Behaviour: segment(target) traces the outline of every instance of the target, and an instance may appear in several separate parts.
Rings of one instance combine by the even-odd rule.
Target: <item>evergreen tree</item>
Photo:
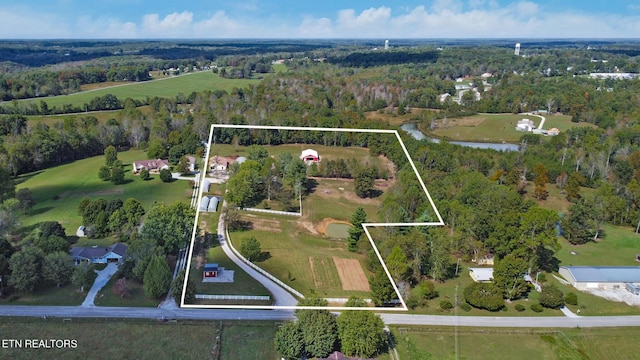
[[[358,207],[352,216],[351,221],[352,227],[348,230],[349,234],[348,245],[349,251],[357,251],[358,247],[358,243],[364,233],[364,229],[362,227],[362,223],[366,222],[366,212],[362,207]]]
[[[113,166],[114,162],[118,160],[117,155],[117,151],[115,147],[111,145],[104,149],[105,159],[105,164],[108,168],[109,167]]]
[[[171,283],[171,274],[169,266],[164,256],[153,255],[145,271],[143,285],[145,296],[152,298],[159,298],[167,292]]]

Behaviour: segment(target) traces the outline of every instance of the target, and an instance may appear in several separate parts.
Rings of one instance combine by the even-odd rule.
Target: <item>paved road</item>
[[[274,301],[274,306],[296,306],[298,302],[294,296],[274,282],[263,275],[242,261],[231,249],[225,236],[224,214],[219,217],[218,230],[218,237],[222,248],[225,253],[234,263],[269,290],[273,297]],[[223,211],[226,206],[226,202],[224,200],[220,211]]]
[[[109,263],[104,269],[100,271],[95,271],[98,275],[81,306],[86,307],[91,307],[95,306],[94,301],[97,294],[108,282],[114,273],[117,271],[118,267],[116,263]]]
[[[50,316],[75,318],[92,317],[126,318],[173,319],[211,320],[266,320],[279,321],[290,320],[294,318],[293,311],[281,310],[226,310],[142,308],[61,306],[41,306],[8,305],[0,307],[0,316],[24,316],[37,317]],[[596,327],[640,327],[640,316],[565,317],[502,317],[452,316],[395,314],[385,313],[380,315],[386,325],[427,325],[477,327],[549,328]]]

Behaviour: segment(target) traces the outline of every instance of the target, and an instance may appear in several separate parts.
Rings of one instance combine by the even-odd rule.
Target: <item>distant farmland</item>
[[[172,98],[181,93],[187,96],[192,92],[198,92],[206,90],[224,90],[229,91],[234,88],[240,88],[257,83],[261,80],[229,79],[222,78],[210,71],[202,71],[163,79],[144,82],[120,85],[67,95],[34,99],[24,100],[26,102],[34,102],[38,104],[43,100],[47,102],[49,108],[55,107],[60,108],[65,104],[70,104],[74,107],[82,107],[85,103],[89,103],[91,99],[108,94],[115,95],[118,99],[122,101],[127,98],[139,100],[143,100],[149,97],[159,97]]]

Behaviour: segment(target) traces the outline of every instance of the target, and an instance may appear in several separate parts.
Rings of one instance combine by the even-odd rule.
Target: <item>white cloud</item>
[[[335,37],[335,33],[333,27],[331,19],[323,17],[318,19],[308,16],[304,16],[303,20],[296,33],[296,37],[321,38],[328,38]]]
[[[351,9],[341,10],[338,13],[337,26],[346,29],[353,28],[368,27],[372,25],[379,27],[388,21],[391,16],[391,9],[385,6],[378,8],[370,8],[363,11],[360,14],[356,15],[355,10]]]
[[[73,32],[69,26],[60,18],[53,14],[41,14],[32,11],[28,8],[19,6],[21,7],[4,8],[0,8],[0,38],[11,39],[44,37],[53,38],[61,38],[73,36]]]

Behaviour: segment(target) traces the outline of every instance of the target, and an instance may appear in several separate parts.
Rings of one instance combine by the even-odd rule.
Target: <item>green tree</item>
[[[110,145],[110,146],[106,147],[104,151],[105,159],[105,164],[108,168],[109,167],[113,166],[114,162],[118,160],[116,148],[114,146]]]
[[[577,172],[573,172],[573,173],[569,175],[565,189],[566,196],[568,201],[574,202],[581,198],[580,192],[581,186],[586,180],[583,175]]]
[[[363,358],[369,358],[380,352],[385,344],[384,324],[381,318],[375,313],[368,311],[348,310],[343,312],[337,317],[338,335],[341,345],[341,351],[348,356]],[[364,306],[364,302],[355,303],[351,301],[348,306],[353,307],[360,307]]]
[[[584,244],[588,242],[593,241],[594,237],[597,232],[597,222],[593,220],[595,219],[593,205],[581,198],[569,208],[569,215],[564,217],[562,220],[562,224],[563,236],[571,243],[575,245]]]
[[[527,262],[523,259],[519,258],[512,254],[509,254],[495,263],[493,274],[493,284],[502,290],[504,298],[511,300],[518,299],[528,291],[528,285],[523,276],[527,273]]]
[[[188,159],[186,156],[182,156],[184,157],[181,157],[177,164],[174,170],[182,175],[190,174],[189,163]]]
[[[252,262],[256,261],[260,257],[261,253],[261,245],[259,241],[253,236],[243,239],[241,243],[239,251],[246,259]]]
[[[64,238],[67,236],[65,230],[59,222],[55,221],[45,221],[40,223],[39,228],[39,238],[47,238],[53,235]]]
[[[172,296],[176,302],[176,303],[180,304],[182,294],[185,277],[185,271],[183,268],[172,282],[171,287]],[[185,296],[185,303],[187,304],[195,302],[196,289],[195,282],[192,276],[188,278]]]
[[[15,182],[11,179],[11,175],[4,165],[0,169],[0,202],[4,202],[6,200],[15,197]]]
[[[25,292],[33,292],[40,283],[42,279],[41,274],[42,265],[44,256],[43,251],[36,247],[25,247],[20,251],[13,254],[9,261],[9,265],[11,272],[11,276],[9,279],[9,284],[17,289],[17,290]]]
[[[143,285],[144,292],[147,297],[154,298],[159,298],[167,292],[171,283],[172,278],[169,266],[165,258],[159,255],[153,255],[145,271]]]
[[[60,237],[56,235],[52,235],[46,238],[41,237],[34,243],[46,254],[50,254],[58,252],[63,252],[68,254],[70,249],[70,245],[68,241],[64,238]]]
[[[76,287],[79,287],[81,292],[84,292],[84,289],[91,287],[97,276],[92,265],[87,262],[82,262],[76,266],[73,272],[71,279],[72,284]]]
[[[335,316],[326,310],[299,310],[297,313],[298,323],[302,333],[305,354],[309,357],[325,357],[335,349],[338,338],[337,333],[337,325]]]
[[[177,201],[170,205],[166,205],[161,203],[156,205],[150,209],[140,234],[140,238],[147,240],[152,244],[152,249],[158,246],[162,247],[166,254],[177,254],[179,250],[185,247],[190,239],[193,228],[193,223],[195,214],[193,209],[186,203]]]
[[[354,178],[354,184],[356,195],[362,198],[365,198],[371,196],[373,189],[374,182],[375,178],[375,170],[371,168],[361,168],[356,171]]]
[[[159,176],[162,182],[166,182],[165,183],[173,181],[173,177],[171,171],[167,169],[163,169],[159,171]]]
[[[398,281],[406,280],[410,274],[411,267],[408,262],[407,257],[404,251],[397,245],[392,248],[391,254],[386,258],[386,263],[389,270],[393,278]]]
[[[250,145],[247,149],[247,159],[255,161],[262,165],[261,166],[265,164],[266,160],[270,157],[267,151],[263,146],[253,144],[255,145]]]
[[[27,211],[31,209],[36,205],[36,201],[31,192],[30,189],[26,188],[20,188],[16,193],[16,199],[18,200],[19,204],[19,208],[24,211]]]
[[[371,277],[369,281],[371,290],[371,296],[373,301],[376,306],[382,306],[388,303],[392,300],[396,298],[396,294],[394,289],[388,277],[384,271],[378,271]]]
[[[264,197],[264,183],[259,163],[251,160],[247,160],[240,165],[237,171],[228,182],[227,187],[228,192],[227,197],[230,202],[237,205],[242,208],[257,205]]]
[[[125,182],[125,176],[124,169],[120,166],[115,166],[111,168],[110,175],[110,180],[113,184],[117,185],[122,184]]]
[[[539,200],[545,200],[548,196],[548,192],[546,189],[546,185],[548,181],[548,176],[546,167],[542,163],[538,163],[533,169],[534,175],[534,197]]]
[[[304,344],[302,332],[297,322],[287,322],[278,329],[275,335],[275,339],[274,339],[276,351],[285,359],[300,359],[304,350]]]
[[[150,174],[148,170],[146,169],[142,169],[139,173],[140,178],[144,181],[148,180],[150,178]]]
[[[71,279],[74,269],[73,261],[68,252],[56,252],[45,255],[42,267],[43,276],[44,280],[58,287],[67,284]]]
[[[147,147],[147,155],[149,159],[162,159],[167,157],[167,149],[163,141],[159,139],[155,139],[150,142],[148,149]]]
[[[560,308],[564,306],[564,296],[561,290],[554,285],[552,284],[543,286],[539,299],[540,304],[545,307],[550,308],[556,309]]]
[[[364,232],[362,225],[366,220],[367,215],[363,207],[358,207],[352,216],[351,221],[352,227],[348,230],[349,234],[348,245],[350,251],[357,251],[359,242]]]
[[[491,311],[498,311],[504,307],[504,303],[502,290],[490,283],[474,283],[464,288],[464,296],[467,303],[477,308],[484,309]]]
[[[100,166],[98,174],[100,179],[104,181],[106,181],[110,180],[111,176],[111,171],[110,167],[106,166]]]

